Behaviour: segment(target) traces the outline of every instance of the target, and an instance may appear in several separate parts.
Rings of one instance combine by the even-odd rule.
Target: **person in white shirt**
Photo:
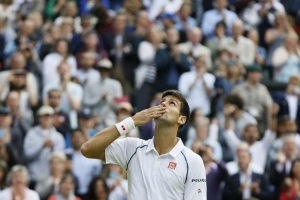
[[[180,76],[178,86],[179,91],[185,96],[190,106],[191,110],[193,110],[196,108],[200,108],[205,115],[209,115],[210,113],[210,106],[211,98],[213,94],[214,90],[215,76],[212,74],[206,72],[206,57],[204,56],[200,56],[196,58],[195,57],[194,65],[196,70],[184,73]]]
[[[163,200],[169,199],[206,200],[206,174],[202,158],[184,146],[181,139],[177,138],[178,130],[189,120],[189,107],[187,102],[182,95],[182,94],[175,90],[168,90],[163,93],[162,98],[159,105],[150,108],[137,113],[131,118],[127,118],[114,126],[105,129],[101,131],[91,139],[84,143],[81,149],[83,155],[89,158],[97,158],[106,162],[106,164],[118,164],[127,170],[129,189],[128,198],[133,200],[137,199],[142,200],[150,199]],[[122,135],[124,135],[137,126],[143,125],[154,119],[156,123],[154,138],[147,141],[135,138],[117,139]]]
[[[201,29],[202,29],[204,34],[206,38],[210,38],[214,36],[214,32],[215,26],[218,22],[223,21],[225,21],[227,28],[227,35],[231,35],[231,30],[232,24],[238,17],[235,13],[227,9],[226,8],[228,4],[228,0],[214,0],[214,5],[215,9],[209,10],[205,12],[204,12],[203,16]]]
[[[251,152],[253,163],[257,164],[258,165],[263,169],[264,169],[266,164],[268,153],[273,141],[275,140],[276,136],[275,130],[276,126],[275,124],[276,124],[274,119],[272,119],[272,123],[271,124],[270,123],[268,128],[265,132],[263,137],[260,141],[259,139],[259,134],[257,125],[252,124],[246,125],[243,131],[242,135],[245,140],[245,141],[249,146],[249,151]],[[230,122],[230,115],[234,112],[235,108],[234,106],[228,106],[224,108],[225,122],[225,129],[224,136],[227,143],[230,148],[231,148],[232,152],[236,152],[236,150],[238,146],[242,141],[237,136],[234,132]]]
[[[254,42],[251,40],[243,36],[244,27],[243,22],[239,19],[238,19],[233,22],[232,27],[232,37],[222,40],[221,44],[219,45],[219,49],[229,49],[233,54],[237,56],[240,62],[244,65],[251,65],[254,63],[255,59],[256,48]]]
[[[81,85],[84,85],[88,83],[89,82],[96,82],[100,80],[100,75],[97,70],[93,69],[93,67],[95,63],[96,58],[94,52],[88,51],[84,52],[80,55],[80,65],[82,68],[77,71],[76,76],[78,79]]]
[[[27,185],[29,181],[29,176],[28,171],[25,166],[19,165],[15,165],[11,170],[10,174],[9,178],[10,176],[11,187],[9,187],[0,192],[0,199],[3,200],[15,200],[19,199],[26,200],[40,200],[38,193],[28,188]]]
[[[179,51],[191,57],[197,57],[201,55],[204,55],[206,58],[207,68],[210,69],[211,69],[212,66],[211,55],[210,49],[204,46],[200,43],[202,39],[202,32],[200,28],[192,28],[188,33],[188,41],[184,43],[179,44],[178,47]]]
[[[183,0],[152,0],[151,6],[149,8],[149,16],[150,20],[154,21],[160,14],[168,13],[169,14],[174,14],[178,12],[184,2]]]

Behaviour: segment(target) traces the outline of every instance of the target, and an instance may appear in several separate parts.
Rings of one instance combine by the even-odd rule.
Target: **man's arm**
[[[103,130],[98,133],[92,138],[83,144],[81,148],[81,151],[84,156],[88,158],[92,158],[99,159],[105,161],[105,149],[112,143],[121,136],[116,127],[117,126],[112,126]],[[147,123],[151,120],[157,118],[161,116],[165,113],[165,107],[161,105],[153,107],[144,110],[135,114],[132,118],[133,122],[134,122],[135,127],[143,125]]]

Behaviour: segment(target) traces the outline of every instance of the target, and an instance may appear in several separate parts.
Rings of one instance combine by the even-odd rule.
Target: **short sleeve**
[[[193,156],[192,161],[188,161],[189,165],[189,173],[187,181],[185,185],[184,194],[184,200],[205,200],[208,198],[207,197],[206,174],[203,161],[201,157],[197,155]]]
[[[143,140],[136,138],[127,138],[123,139],[118,139],[108,146],[105,150],[105,164],[117,164],[121,166],[125,169],[130,158],[135,152],[136,148],[143,145]]]

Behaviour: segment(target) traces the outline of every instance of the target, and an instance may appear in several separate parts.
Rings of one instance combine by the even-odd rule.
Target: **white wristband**
[[[129,117],[120,122],[116,124],[115,125],[117,129],[121,136],[122,136],[126,134],[135,128],[135,126],[134,122],[131,117]]]

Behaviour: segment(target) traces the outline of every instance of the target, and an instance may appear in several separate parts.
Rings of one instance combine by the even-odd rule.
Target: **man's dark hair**
[[[71,137],[73,137],[75,133],[79,133],[83,136],[85,136],[85,134],[83,130],[79,128],[77,128],[72,130],[71,131]]]
[[[226,96],[224,100],[224,103],[227,104],[231,104],[235,105],[241,110],[243,110],[244,106],[244,102],[242,98],[239,95],[235,94],[230,94]]]
[[[186,120],[185,124],[188,122],[190,117],[190,110],[188,102],[186,100],[180,92],[176,90],[169,90],[165,91],[162,95],[162,99],[163,98],[167,96],[171,96],[175,97],[181,102],[180,115],[185,116],[186,116]],[[180,125],[179,128],[180,130],[184,125],[184,124],[182,125]]]

